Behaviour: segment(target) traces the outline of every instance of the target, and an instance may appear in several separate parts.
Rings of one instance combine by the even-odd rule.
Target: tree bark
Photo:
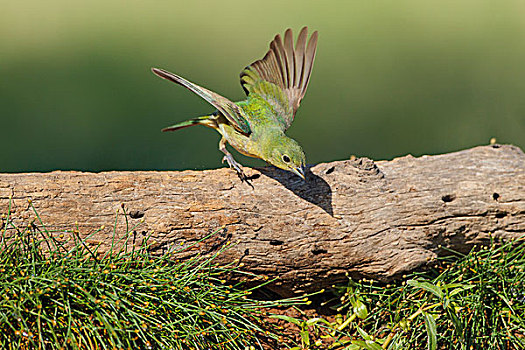
[[[104,224],[105,228],[86,240],[91,245],[101,244],[101,252],[111,246],[115,220],[117,239],[126,233],[126,218],[130,226],[140,224],[134,229],[136,246],[149,233],[152,253],[163,254],[185,248],[224,226],[221,232],[178,254],[182,257],[199,252],[211,253],[229,240],[233,244],[217,257],[221,263],[240,259],[245,270],[279,279],[270,287],[282,295],[319,289],[345,278],[345,272],[355,278],[366,277],[385,281],[430,263],[449,249],[466,252],[474,245],[488,243],[491,235],[497,239],[522,239],[525,234],[525,155],[518,147],[507,145],[491,145],[478,147],[448,154],[415,158],[409,155],[389,161],[374,161],[362,158],[317,164],[309,169],[306,183],[293,174],[274,168],[244,169],[252,178],[253,188],[240,180],[232,170],[226,168],[202,171],[138,171],[90,173],[71,171],[57,171],[49,173],[0,174],[0,214],[6,214],[11,201],[11,216],[17,224],[39,223],[27,200],[30,199],[48,230],[72,230],[77,222],[81,237],[86,237]],[[68,233],[61,238],[57,232],[57,239],[68,240]]]

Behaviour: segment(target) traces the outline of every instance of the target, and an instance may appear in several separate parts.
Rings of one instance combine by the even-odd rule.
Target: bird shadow
[[[305,180],[300,179],[297,175],[291,173],[274,167],[258,168],[256,169],[262,174],[275,180],[299,197],[317,206],[333,217],[332,196],[332,191],[328,183],[321,177],[311,172],[311,166],[307,166],[305,170]]]

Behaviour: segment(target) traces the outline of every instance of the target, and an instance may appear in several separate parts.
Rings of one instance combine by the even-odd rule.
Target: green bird
[[[269,50],[263,58],[254,62],[243,70],[240,75],[241,84],[247,96],[246,100],[235,103],[220,95],[188,81],[181,77],[162,69],[152,68],[153,72],[160,77],[181,85],[194,92],[216,108],[215,112],[166,127],[161,131],[172,131],[195,125],[203,125],[217,130],[222,136],[218,149],[225,154],[223,159],[236,171],[242,181],[247,181],[247,177],[226,147],[227,143],[244,155],[262,159],[274,166],[292,172],[305,179],[305,155],[300,145],[293,139],[285,135],[285,131],[289,128],[307,88],[315,57],[318,38],[318,31],[313,32],[307,44],[308,30],[305,26],[300,32],[294,48],[292,29],[286,29],[283,41],[279,33],[270,44]]]

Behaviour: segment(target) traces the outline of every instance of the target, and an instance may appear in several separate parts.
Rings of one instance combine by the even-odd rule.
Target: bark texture
[[[493,144],[448,154],[415,158],[409,155],[389,161],[374,161],[364,158],[318,164],[309,169],[306,183],[294,175],[274,168],[244,169],[252,178],[253,188],[239,181],[235,173],[227,168],[202,171],[143,171],[90,173],[71,171],[59,171],[48,173],[0,174],[0,214],[7,213],[11,197],[11,215],[18,224],[39,223],[28,203],[29,198],[49,230],[71,230],[77,221],[82,238],[104,225],[103,229],[87,240],[90,245],[102,244],[102,249],[110,249],[115,218],[117,235],[126,234],[126,220],[131,226],[140,223],[135,230],[135,244],[139,245],[146,234],[152,233],[152,253],[163,254],[188,246],[221,227],[226,229],[179,255],[213,252],[228,241],[235,243],[218,257],[221,262],[241,259],[244,270],[280,278],[270,287],[282,295],[317,289],[343,279],[347,271],[351,276],[388,280],[429,263],[445,251],[442,247],[462,251],[470,249],[472,245],[487,243],[491,234],[498,239],[522,239],[525,234],[525,154],[516,146]]]

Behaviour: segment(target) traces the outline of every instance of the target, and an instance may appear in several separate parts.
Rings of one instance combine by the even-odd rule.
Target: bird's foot
[[[246,176],[242,169],[240,164],[234,160],[233,156],[230,154],[228,154],[223,157],[222,161],[224,164],[225,160],[228,163],[229,167],[235,170],[241,181],[241,182],[245,182],[251,186],[253,187],[249,181],[249,177]]]

